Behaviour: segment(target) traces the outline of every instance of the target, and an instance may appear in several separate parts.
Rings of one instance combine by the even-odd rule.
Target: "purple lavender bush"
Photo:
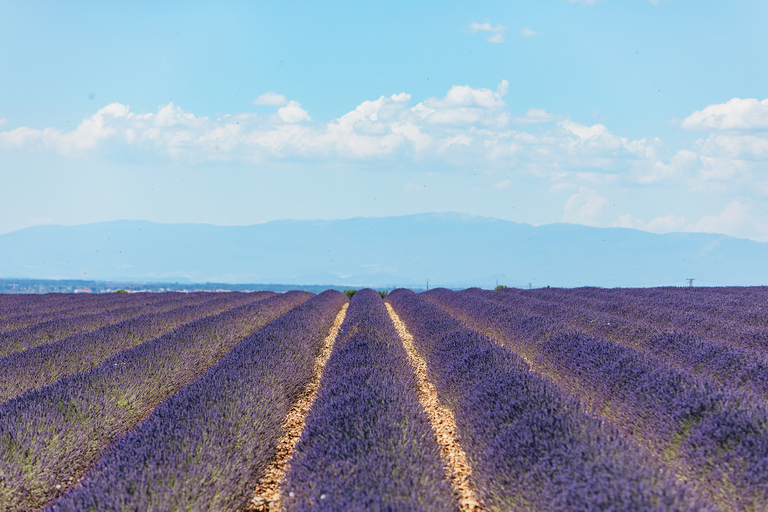
[[[720,391],[709,384],[681,373],[631,348],[565,328],[551,319],[529,316],[472,295],[437,289],[424,295],[473,326],[495,335],[497,340],[515,352],[525,355],[541,371],[568,391],[578,395],[593,412],[612,422],[637,439],[651,455],[660,455],[678,474],[719,507],[731,510],[765,509],[768,495],[768,473],[764,470],[768,455],[768,408],[746,393]]]
[[[638,350],[662,361],[669,366],[693,376],[698,376],[723,389],[744,390],[754,394],[761,399],[768,398],[768,358],[761,352],[745,349],[706,339],[688,332],[687,326],[681,326],[681,332],[661,330],[645,318],[632,319],[598,311],[588,306],[577,306],[560,302],[549,302],[524,293],[499,293],[473,289],[464,292],[508,306],[526,314],[545,316],[566,326],[601,338],[613,340]]]
[[[152,412],[159,403],[198,378],[246,336],[310,298],[311,294],[303,292],[288,292],[196,321],[110,358],[90,371],[69,376],[50,386],[24,394],[0,405],[0,494],[0,510],[26,511],[40,508],[63,493],[76,482],[114,440],[132,429]]]
[[[435,385],[441,402],[450,406],[455,416],[461,445],[465,449],[472,468],[472,480],[487,510],[651,510],[698,510],[702,507],[676,485],[669,472],[638,453],[636,446],[619,435],[616,430],[587,415],[576,400],[565,395],[547,380],[530,372],[526,363],[511,352],[495,344],[487,337],[469,329],[440,308],[409,291],[400,289],[390,293],[387,298],[412,333],[417,349],[427,362],[430,379]]]
[[[369,288],[356,292],[351,301],[346,318],[325,369],[316,400],[307,418],[305,429],[292,457],[281,494],[286,511],[386,511],[425,511],[456,510],[457,506],[444,471],[435,435],[418,399],[416,379],[403,346],[379,294]]]
[[[201,378],[172,396],[153,411],[145,421],[110,448],[80,484],[50,507],[51,511],[112,510],[171,510],[181,506],[188,511],[237,510],[246,503],[255,484],[275,451],[283,421],[290,408],[312,377],[314,364],[336,315],[347,299],[341,292],[329,290],[311,299],[256,331],[234,348]]]
[[[95,331],[100,328],[144,315],[160,313],[186,305],[195,304],[206,300],[205,296],[198,295],[191,297],[175,296],[159,301],[155,300],[144,304],[136,304],[126,307],[116,308],[106,311],[89,311],[85,314],[69,317],[54,318],[50,320],[0,334],[0,357],[55,341],[68,336]],[[162,293],[155,296],[162,297]]]
[[[14,296],[22,299],[14,307],[4,311],[0,308],[0,334],[12,330],[19,329],[52,320],[59,320],[88,314],[109,312],[121,308],[145,305],[164,300],[174,296],[181,299],[185,294],[176,294],[137,293],[135,294],[64,294],[57,300],[47,302],[45,306],[40,305],[34,306],[30,305],[40,303],[33,300],[40,295],[22,295]]]
[[[0,360],[0,403],[31,390],[49,385],[66,376],[89,370],[122,351],[141,344],[171,331],[185,324],[249,303],[273,296],[273,292],[257,292],[248,294],[239,293],[208,296],[206,301],[202,303],[185,305],[163,313],[150,313],[87,333],[70,336],[57,341],[12,354]]]

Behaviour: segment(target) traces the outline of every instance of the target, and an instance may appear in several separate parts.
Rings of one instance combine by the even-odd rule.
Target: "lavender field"
[[[316,295],[303,292],[0,296],[0,511],[276,510],[381,511],[768,510],[768,288],[759,287],[721,288],[432,290],[418,294],[402,288],[385,295],[366,288],[348,297],[332,289]]]

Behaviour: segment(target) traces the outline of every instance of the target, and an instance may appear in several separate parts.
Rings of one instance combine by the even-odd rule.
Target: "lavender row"
[[[52,385],[0,404],[0,463],[0,510],[25,511],[39,508],[65,492],[115,439],[131,430],[161,402],[199,377],[247,335],[311,297],[306,292],[289,292],[199,320],[132,349],[124,351],[90,371],[67,377]]]
[[[186,296],[182,294],[176,294],[166,297],[157,293],[151,300],[144,299],[124,306],[107,309],[89,307],[86,313],[70,317],[56,318],[9,331],[0,334],[0,357],[48,343],[73,335],[94,331],[102,327],[150,313],[161,313],[187,304],[191,305],[204,302],[213,298],[209,295],[199,294],[195,296]]]
[[[0,309],[0,333],[24,327],[40,322],[57,318],[64,318],[92,312],[106,311],[127,305],[137,304],[143,301],[150,301],[162,299],[160,294],[122,294],[63,294],[46,302],[35,301],[36,295],[17,295],[18,301],[4,310]]]
[[[706,379],[722,388],[747,390],[761,399],[768,399],[768,357],[758,351],[730,346],[692,334],[664,331],[643,319],[630,320],[584,307],[571,306],[565,303],[546,302],[528,294],[510,294],[473,289],[463,292],[503,304],[530,315],[542,315],[568,326],[601,338],[617,341],[659,359],[669,366],[683,372]]]
[[[235,510],[245,505],[256,482],[273,456],[282,430],[282,424],[292,405],[313,376],[313,366],[336,315],[347,299],[342,293],[330,290],[311,299],[253,333],[233,349],[201,378],[165,401],[138,427],[111,447],[81,484],[54,504],[51,511],[112,510],[169,510],[182,505],[186,511]]]
[[[567,390],[578,395],[591,409],[636,438],[652,456],[659,454],[684,479],[689,481],[715,504],[730,510],[764,509],[768,495],[768,409],[743,393],[719,391],[706,383],[672,370],[631,348],[563,328],[554,321],[542,317],[519,314],[516,310],[466,294],[437,290],[427,295],[430,300],[442,306],[474,327],[493,335],[506,346],[529,359],[534,366]]]
[[[757,351],[768,357],[768,328],[755,326],[699,312],[691,312],[669,305],[657,304],[653,298],[662,294],[657,289],[643,290],[646,294],[640,292],[620,294],[615,293],[610,301],[601,302],[592,298],[593,294],[600,296],[607,292],[590,289],[575,290],[571,295],[564,291],[538,291],[532,296],[547,297],[560,297],[558,301],[565,301],[571,305],[579,304],[583,307],[622,317],[627,321],[649,323],[659,330],[683,332],[735,347]],[[514,291],[506,294],[513,297]],[[517,294],[522,295],[518,290]]]
[[[674,321],[685,317],[690,322],[697,318],[759,328],[768,328],[768,287],[750,287],[684,288],[664,287],[643,289],[617,289],[583,288],[572,290],[534,290],[534,295],[562,300],[589,302],[595,307],[601,309],[609,308],[613,313],[636,315],[641,312],[644,306],[651,305],[662,321]]]
[[[71,294],[0,294],[0,319],[4,318],[7,316],[16,314],[20,308],[30,310],[39,307],[54,303],[66,295],[73,295]]]
[[[0,294],[0,319],[26,312],[49,309],[53,310],[72,307],[72,304],[77,304],[86,301],[100,300],[96,295],[88,294],[53,293],[47,294]]]
[[[206,303],[185,305],[163,313],[150,313],[90,332],[71,336],[57,341],[12,354],[0,359],[0,403],[31,390],[41,388],[69,375],[86,371],[97,366],[107,359],[125,350],[150,340],[190,322],[228,310],[241,305],[265,299],[276,294],[272,292],[258,292],[249,294],[238,293],[213,296],[208,294]]]
[[[609,506],[616,510],[684,510],[699,509],[675,484],[673,477],[637,453],[636,447],[618,435],[616,431],[587,416],[575,399],[565,397],[560,390],[545,379],[529,372],[527,363],[511,352],[496,345],[487,337],[467,328],[440,308],[407,290],[396,290],[386,297],[412,332],[417,349],[427,362],[430,379],[435,384],[441,403],[451,404],[458,430],[460,443],[466,452],[472,469],[472,480],[487,510],[604,510]]]
[[[401,341],[377,292],[366,288],[354,294],[331,355],[326,365],[316,400],[308,416],[303,434],[294,451],[281,493],[286,510],[368,511],[373,510],[456,510],[456,505],[444,471],[436,438],[418,398],[417,383]]]

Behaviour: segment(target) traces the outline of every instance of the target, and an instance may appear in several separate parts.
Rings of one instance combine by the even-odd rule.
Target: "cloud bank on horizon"
[[[631,121],[619,123],[595,109],[591,115],[547,107],[557,103],[544,93],[533,100],[514,71],[491,83],[467,67],[467,81],[453,81],[425,96],[422,86],[385,91],[369,84],[356,88],[357,103],[336,116],[313,110],[324,90],[314,90],[307,106],[301,87],[250,84],[251,96],[227,113],[212,114],[209,107],[186,106],[184,99],[163,101],[156,108],[132,107],[131,94],[120,100],[105,102],[67,123],[27,123],[0,110],[0,160],[8,170],[0,178],[27,201],[24,215],[17,212],[21,199],[0,212],[0,232],[38,223],[72,223],[139,216],[141,210],[123,203],[94,199],[103,217],[80,207],[78,215],[58,217],[52,208],[35,214],[31,198],[48,203],[61,187],[39,185],[43,175],[62,184],[69,178],[68,193],[77,196],[75,183],[87,183],[88,195],[126,189],[129,173],[139,177],[128,187],[134,196],[146,191],[149,220],[242,224],[293,216],[300,218],[406,214],[421,211],[460,211],[537,224],[560,221],[603,227],[627,227],[661,233],[673,231],[716,232],[768,242],[768,98],[715,95],[720,101],[700,103],[657,121],[656,130],[631,130]],[[453,23],[451,37],[473,47],[475,52],[524,51],[526,44],[543,44],[560,37],[555,27],[534,14],[513,23],[509,16],[467,17]],[[341,187],[345,196],[389,196],[385,206],[332,207],[333,200],[313,209],[311,197]],[[540,15],[574,8],[584,18],[612,9],[608,1],[572,0],[541,8]],[[199,214],[190,200],[183,204],[175,195],[180,188],[197,199],[216,190],[226,216],[211,207]],[[255,213],[240,191],[242,183],[272,191],[261,198],[262,209]],[[642,6],[656,17],[665,9],[682,8],[653,0]],[[294,196],[300,198],[291,208],[276,204]],[[637,99],[627,92],[622,108]],[[563,92],[573,87],[565,73]],[[20,172],[32,168],[28,181]],[[157,177],[164,172],[174,179]]]
[[[734,183],[751,187],[759,197],[768,195],[768,100],[736,98],[695,111],[678,123],[682,129],[709,133],[696,141],[694,149],[673,151],[659,138],[632,140],[612,133],[602,124],[587,125],[535,108],[514,116],[503,101],[510,85],[505,79],[494,89],[453,85],[443,98],[430,98],[411,106],[411,95],[404,92],[365,101],[349,112],[328,122],[314,122],[300,103],[273,92],[264,93],[252,101],[256,105],[275,107],[273,114],[240,113],[224,115],[213,119],[188,112],[171,102],[150,113],[131,112],[130,106],[112,102],[69,131],[20,127],[0,132],[0,150],[22,152],[46,152],[69,158],[98,153],[141,151],[153,157],[195,165],[204,162],[234,161],[249,165],[284,161],[394,164],[433,163],[440,166],[480,165],[548,179],[556,190],[575,182],[589,182],[568,196],[561,221],[597,226],[626,227],[661,233],[675,231],[728,232],[736,226],[753,230],[753,239],[768,240],[768,225],[752,218],[749,203],[733,199],[722,211],[693,220],[674,215],[659,216],[646,221],[625,213],[607,223],[598,221],[609,200],[592,189],[602,183],[622,183],[627,186],[658,186],[683,181],[689,189],[726,188]],[[497,190],[510,186],[509,178],[494,185]]]

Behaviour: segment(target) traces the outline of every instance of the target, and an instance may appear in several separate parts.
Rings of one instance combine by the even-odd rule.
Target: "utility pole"
[[[426,282],[426,289],[428,292],[429,288],[429,280],[427,277]]]
[[[694,278],[687,278],[688,283],[688,287],[693,287],[693,284]]]
[[[532,283],[529,282],[528,284],[528,288],[529,290],[532,289]]]

